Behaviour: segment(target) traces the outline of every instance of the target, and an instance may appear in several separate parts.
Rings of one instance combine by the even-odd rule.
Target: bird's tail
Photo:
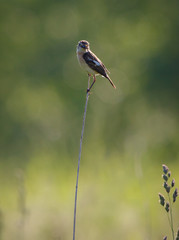
[[[114,88],[116,89],[116,87],[108,75],[106,77]]]

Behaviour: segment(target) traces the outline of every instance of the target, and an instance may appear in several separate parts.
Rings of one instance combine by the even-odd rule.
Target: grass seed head
[[[174,240],[179,240],[179,228],[177,232],[176,239]]]
[[[170,187],[165,181],[163,185],[167,193],[171,192],[170,191]]]
[[[178,189],[176,188],[173,194],[173,202],[175,202],[178,195]]]
[[[165,208],[165,209],[168,213],[170,209],[170,206],[168,202],[167,201]]]
[[[168,172],[168,177],[172,176],[171,175],[171,171]]]
[[[174,187],[175,183],[175,179],[173,179],[171,183],[171,187]]]
[[[162,176],[165,181],[166,181],[167,183],[168,179],[167,175],[163,174]]]
[[[163,195],[159,193],[159,202],[163,207],[165,204],[165,199]]]
[[[164,164],[162,165],[164,174],[167,174],[169,170],[169,168]]]

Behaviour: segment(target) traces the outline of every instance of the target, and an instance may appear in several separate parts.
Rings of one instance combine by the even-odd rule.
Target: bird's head
[[[80,52],[85,52],[89,50],[89,42],[85,40],[82,40],[78,42],[77,50]]]

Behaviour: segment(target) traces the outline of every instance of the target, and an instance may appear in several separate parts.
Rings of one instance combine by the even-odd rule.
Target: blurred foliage
[[[0,238],[4,240],[8,239],[20,239],[18,224],[20,217],[18,209],[18,189],[17,172],[22,169],[25,178],[27,214],[25,228],[25,239],[69,239],[72,234],[73,206],[79,144],[87,83],[87,75],[80,68],[76,59],[76,46],[79,40],[86,39],[91,43],[91,48],[110,70],[112,79],[117,87],[115,92],[107,80],[99,76],[89,100],[80,174],[77,231],[78,239],[161,239],[167,228],[167,222],[159,208],[157,194],[160,190],[160,171],[162,162],[170,167],[179,184],[179,153],[178,99],[179,71],[179,26],[178,1],[155,0],[127,0],[69,1],[13,0],[11,1],[1,1],[0,16],[0,76],[1,80],[0,97],[1,116],[0,121],[0,184],[1,188],[0,209]],[[179,219],[179,206],[176,205],[175,220]]]

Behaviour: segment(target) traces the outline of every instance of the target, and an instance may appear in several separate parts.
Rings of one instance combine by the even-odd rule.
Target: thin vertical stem
[[[76,218],[77,202],[77,198],[78,188],[79,172],[81,156],[82,148],[83,137],[85,125],[86,114],[87,110],[88,100],[89,96],[89,92],[87,92],[86,95],[86,101],[84,113],[83,118],[82,132],[81,133],[80,143],[79,156],[78,161],[77,174],[76,183],[75,196],[74,213],[73,230],[73,240],[75,240],[75,236],[76,224]],[[88,89],[90,85],[90,77],[89,75],[88,82]]]
[[[170,220],[171,226],[172,236],[173,240],[174,240],[174,234],[173,223],[173,219],[172,208],[172,204],[171,199],[169,194],[168,192],[168,196],[170,205]]]

